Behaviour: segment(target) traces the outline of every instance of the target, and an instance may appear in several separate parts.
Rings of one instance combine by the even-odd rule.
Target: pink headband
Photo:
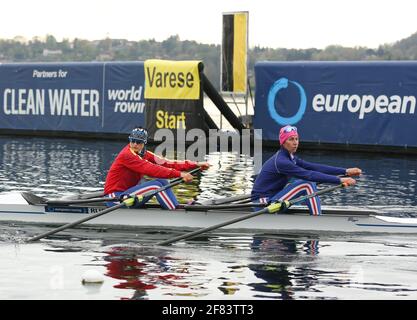
[[[286,126],[281,128],[279,133],[279,137],[280,145],[283,145],[287,139],[294,136],[298,136],[297,129],[297,128],[293,126],[288,125]]]

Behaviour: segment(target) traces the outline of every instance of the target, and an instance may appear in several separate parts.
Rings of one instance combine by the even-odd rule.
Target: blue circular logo
[[[291,125],[295,124],[300,121],[306,109],[306,96],[304,88],[298,83],[294,81],[289,80],[286,78],[280,78],[279,80],[275,81],[271,88],[269,92],[267,101],[268,105],[268,110],[272,118],[280,125]],[[297,113],[291,117],[284,117],[279,114],[276,109],[275,104],[276,96],[280,90],[288,87],[289,83],[296,86],[298,89],[300,97],[300,102]]]

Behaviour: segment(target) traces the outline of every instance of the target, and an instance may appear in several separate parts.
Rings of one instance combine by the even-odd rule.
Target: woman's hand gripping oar
[[[239,222],[245,220],[252,218],[265,213],[274,213],[288,208],[297,203],[299,203],[311,198],[333,191],[337,189],[345,187],[349,185],[348,183],[341,183],[341,184],[327,188],[321,190],[308,195],[299,197],[295,199],[275,202],[263,209],[250,214],[244,215],[240,217],[215,225],[178,236],[168,240],[157,243],[156,245],[166,245],[171,244],[180,240],[188,239],[193,237],[216,229]]]
[[[168,184],[158,189],[139,195],[132,195],[124,200],[119,204],[103,210],[94,214],[89,215],[84,218],[74,222],[66,224],[53,230],[31,238],[26,241],[31,242],[36,241],[56,233],[63,230],[73,227],[82,223],[103,215],[116,210],[120,208],[133,206],[136,202],[140,202],[146,197],[151,197],[155,195],[160,192],[179,184],[183,182],[183,178],[175,178]],[[199,171],[201,167],[197,167],[188,173],[193,174]],[[111,200],[112,199],[106,199]]]

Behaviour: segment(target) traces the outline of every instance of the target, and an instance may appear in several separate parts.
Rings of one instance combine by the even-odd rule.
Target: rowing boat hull
[[[365,211],[330,210],[320,216],[310,216],[303,210],[294,209],[288,214],[265,214],[221,228],[241,232],[302,233],[330,233],[335,232],[358,233],[398,233],[417,234],[417,222],[408,220],[403,223],[401,218],[397,219],[386,219]],[[183,210],[169,211],[158,209],[119,209],[83,223],[82,226],[102,227],[112,229],[127,229],[148,227],[157,228],[180,228],[185,230],[203,228],[236,218],[246,213],[235,211],[187,211]],[[0,221],[4,223],[17,223],[51,225],[61,225],[73,222],[83,218],[88,214],[94,213],[103,208],[91,207],[51,207],[34,205],[14,204],[7,205],[1,204],[0,209]]]

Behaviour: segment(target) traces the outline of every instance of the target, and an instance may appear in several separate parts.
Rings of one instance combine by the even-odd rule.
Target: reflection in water
[[[291,277],[288,268],[288,261],[285,263],[275,263],[249,264],[248,268],[252,270],[257,278],[261,279],[265,282],[249,284],[251,285],[257,293],[255,297],[262,298],[268,298],[275,297],[286,300],[291,299],[293,295],[291,291]],[[297,251],[297,245],[296,241],[288,239],[269,238],[261,237],[254,237],[252,248],[255,251],[272,251],[278,256],[282,256],[286,257],[286,260],[292,260]],[[265,293],[274,294],[272,295],[265,295]]]
[[[153,247],[154,243],[162,237],[171,238],[171,230],[158,230],[132,233],[124,232],[118,235],[89,230],[88,237],[84,231],[67,239],[52,239],[32,244],[21,244],[13,250],[8,237],[1,238],[0,298],[23,297],[51,297],[45,283],[55,279],[57,269],[62,284],[53,291],[54,297],[60,299],[161,299],[167,300],[184,299],[400,299],[415,299],[417,295],[417,238],[413,236],[335,236],[324,238],[308,236],[257,234],[238,235],[234,234],[212,233],[203,240],[183,242],[170,247]],[[93,266],[101,268],[106,276],[103,285],[87,292],[75,274],[82,274]],[[17,232],[10,232],[9,236],[15,236]],[[149,243],[147,247],[137,243]],[[4,226],[3,231],[7,234],[8,229]],[[16,284],[25,283],[24,287]]]
[[[124,299],[148,299],[150,290],[159,289],[163,295],[173,296],[174,295],[181,297],[185,296],[192,297],[196,297],[201,296],[199,292],[194,290],[199,288],[201,284],[193,282],[192,277],[192,269],[197,270],[202,263],[198,263],[192,264],[188,261],[178,258],[173,258],[167,250],[162,250],[154,248],[146,248],[115,246],[106,251],[105,258],[107,271],[106,275],[121,281],[113,287],[121,289],[129,289],[134,290],[132,297]]]
[[[268,264],[253,264],[248,266],[254,273],[256,277],[265,281],[261,283],[256,283],[250,284],[256,292],[255,297],[260,298],[270,298],[274,297],[285,300],[292,299],[293,296],[290,272],[288,270],[288,266],[284,265]],[[264,294],[266,293],[270,293],[270,295]]]
[[[252,270],[257,278],[265,281],[260,283],[258,282],[249,284],[256,292],[256,297],[261,298],[274,298],[287,300],[296,298],[295,293],[297,284],[295,280],[302,281],[307,289],[311,287],[313,278],[311,276],[310,269],[307,267],[294,266],[293,262],[300,262],[311,263],[319,253],[319,240],[298,240],[273,237],[264,235],[262,236],[254,236],[252,246],[252,250],[256,252],[266,253],[276,255],[272,258],[278,260],[271,263],[271,256],[266,263],[252,263],[247,266]],[[313,260],[307,260],[302,256],[307,256],[313,258]]]
[[[143,257],[142,259],[136,255],[123,251],[123,248],[115,247],[111,249],[111,251],[107,252],[108,256],[104,259],[109,262],[106,265],[107,271],[106,275],[123,281],[118,284],[114,288],[131,289],[135,290],[134,299],[142,299],[146,298],[146,290],[157,288],[153,280],[154,279],[146,279],[150,270],[149,265],[155,261],[147,261]],[[163,265],[161,266],[158,260],[155,264],[162,267],[160,268],[163,269]]]
[[[312,270],[305,266],[312,262],[318,253],[318,240],[301,240],[273,237],[266,235],[257,235],[243,238],[234,236],[212,235],[202,244],[205,248],[205,256],[186,247],[179,251],[172,248],[163,249],[152,247],[118,246],[112,246],[105,250],[106,254],[103,259],[106,263],[106,275],[120,281],[113,287],[120,289],[129,289],[132,294],[124,299],[180,298],[184,297],[209,299],[213,296],[217,298],[222,294],[238,300],[245,297],[276,299],[296,299],[295,292],[299,286],[313,287],[315,277]],[[219,254],[219,249],[224,250],[228,248],[230,254],[226,256]],[[291,264],[304,261],[303,265],[295,267]],[[221,246],[218,244],[227,242]]]

